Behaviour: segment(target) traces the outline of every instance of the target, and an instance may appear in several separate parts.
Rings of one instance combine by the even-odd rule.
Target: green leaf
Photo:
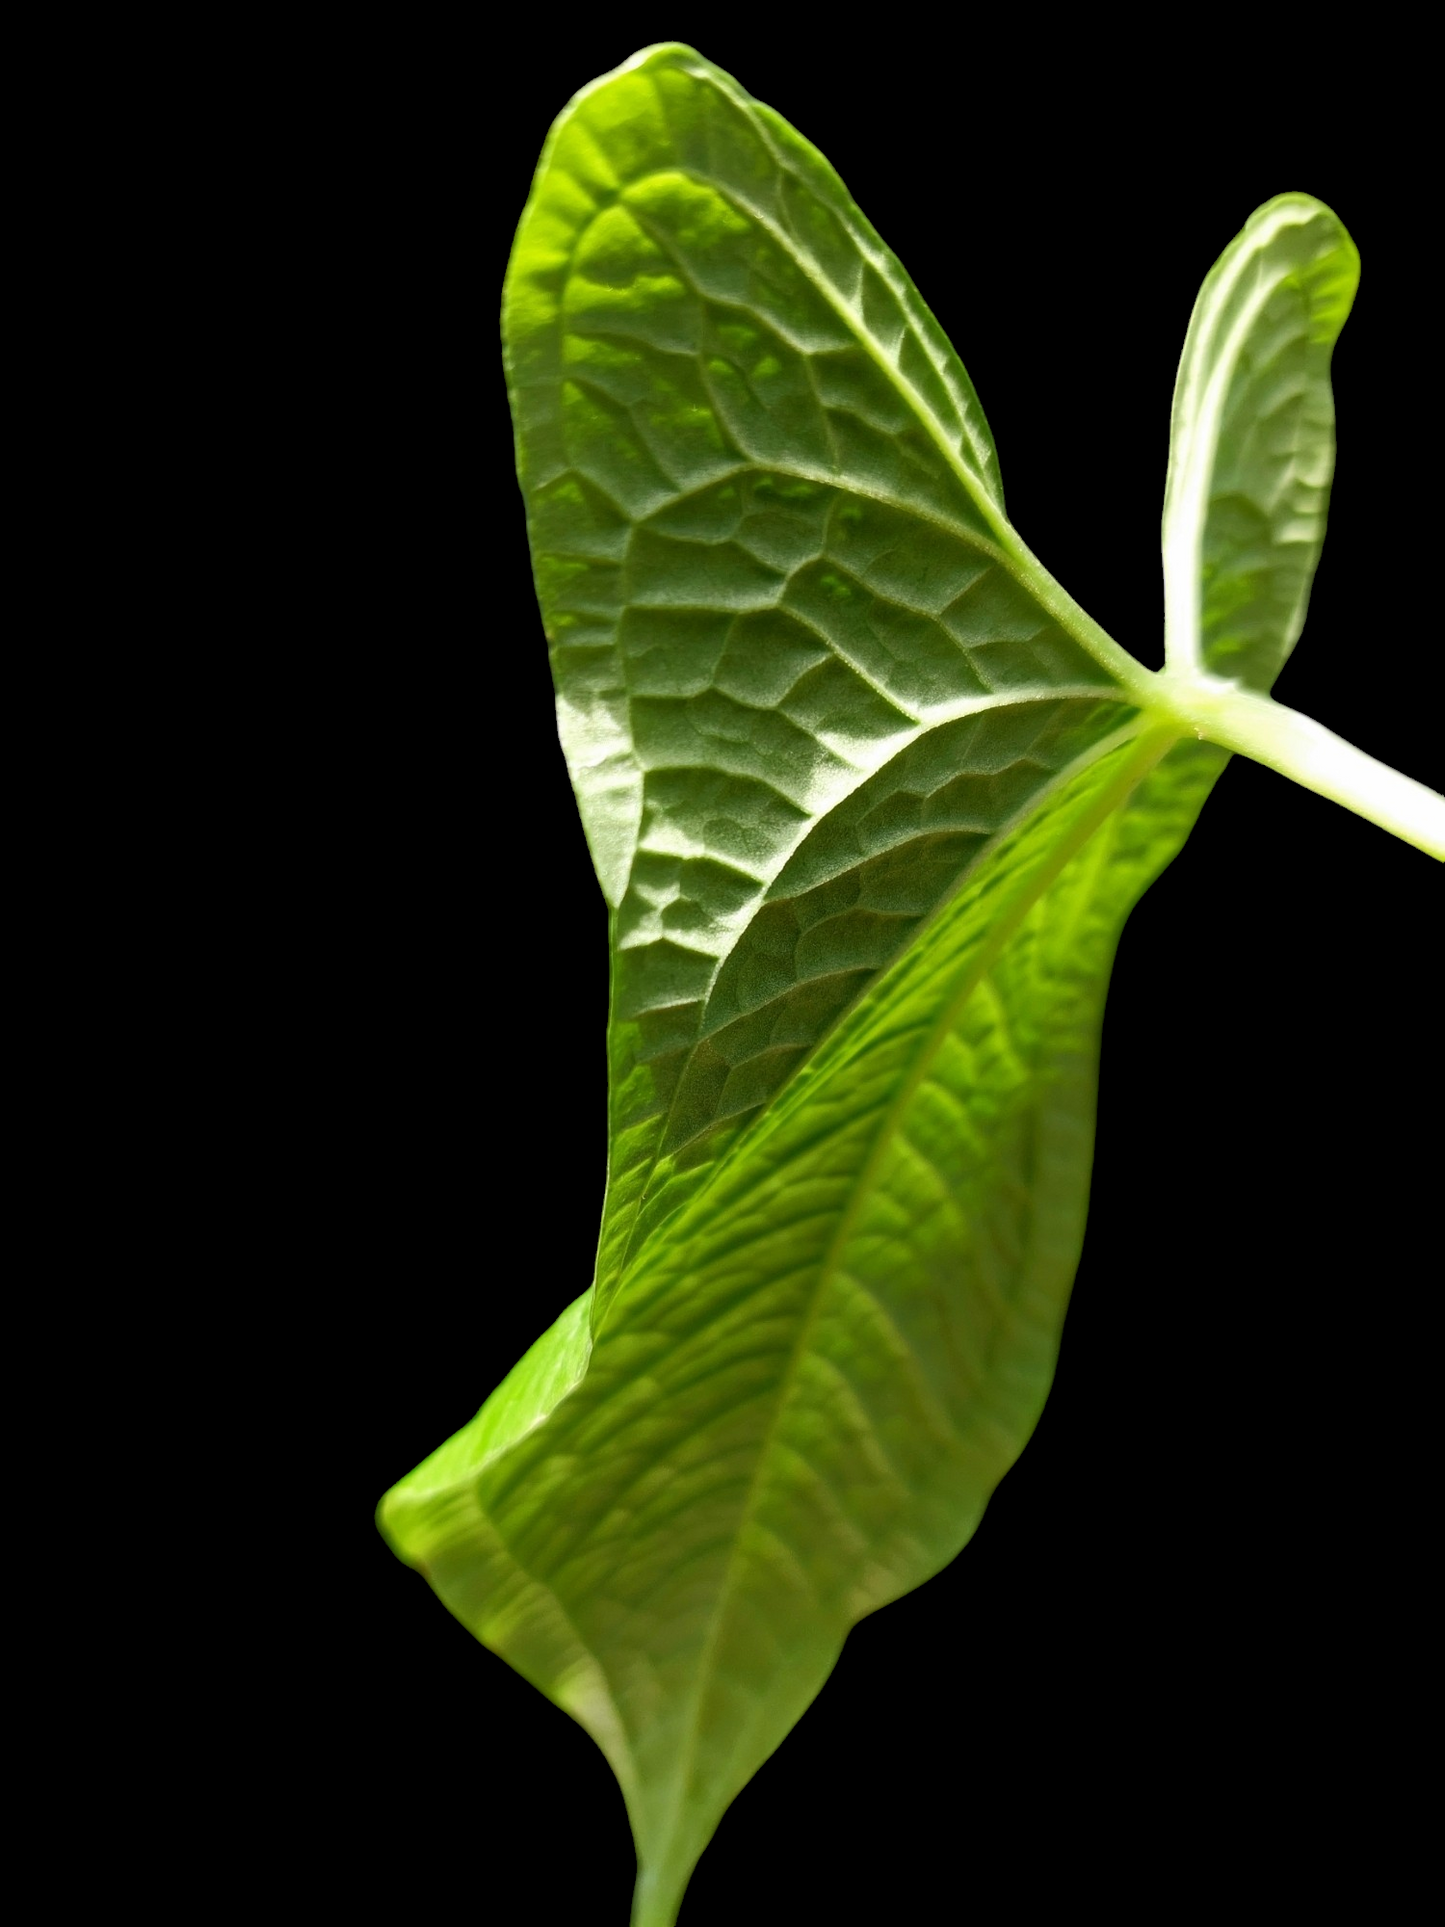
[[[1256,690],[1268,691],[1300,633],[1323,538],[1335,453],[1333,397],[1329,377],[1330,352],[1350,309],[1359,280],[1359,254],[1337,218],[1317,201],[1297,193],[1278,196],[1254,214],[1206,279],[1195,307],[1178,373],[1163,524],[1166,602],[1166,651],[1170,669],[1231,679]]]
[[[820,154],[690,50],[664,46],[579,95],[550,135],[506,278],[504,334],[538,588],[557,687],[560,730],[602,887],[615,912],[609,1185],[597,1278],[597,1319],[640,1240],[694,1190],[714,1160],[953,886],[963,867],[1063,772],[1128,720],[1127,678],[1138,671],[1037,566],[1004,518],[993,443],[968,377],[914,288]]]
[[[640,1860],[635,1927],[667,1927],[719,1816],[823,1685],[851,1625],[952,1560],[1035,1425],[1051,1380],[1088,1201],[1100,1019],[1114,950],[1128,909],[1181,845],[1227,754],[1193,736],[1179,696],[1117,648],[1040,567],[1005,517],[994,447],[969,379],[906,275],[814,148],[693,51],[651,48],[574,99],[550,134],[507,275],[503,329],[535,569],[569,768],[612,920],[609,1183],[595,1280],[462,1431],[385,1497],[382,1529],[467,1627],[585,1725],[608,1755],[626,1796]],[[1316,204],[1288,196],[1244,230],[1249,270],[1210,277],[1180,378],[1169,528],[1194,528],[1213,573],[1199,667],[1230,661],[1263,687],[1295,635],[1322,524],[1329,430],[1324,331],[1344,320],[1338,225]],[[1281,441],[1258,435],[1252,409],[1273,404]]]
[[[998,847],[871,996],[861,999],[755,1130],[634,1263],[573,1392],[509,1452],[467,1472],[456,1441],[388,1495],[385,1529],[468,1627],[585,1724],[607,1753],[628,1800],[642,1868],[636,1921],[670,1922],[691,1868],[727,1804],[813,1699],[854,1621],[940,1570],[970,1537],[994,1486],[1027,1440],[1046,1396],[1083,1230],[1091,1152],[1099,1021],[1113,947],[1127,906],[1180,843],[1224,755],[1147,735],[1102,755],[1075,774]]]

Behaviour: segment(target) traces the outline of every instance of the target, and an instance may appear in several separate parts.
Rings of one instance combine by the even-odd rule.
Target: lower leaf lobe
[[[584,1368],[564,1363],[577,1308],[553,1329],[555,1405],[503,1451],[471,1428],[386,1496],[382,1528],[472,1631],[584,1724],[608,1755],[627,1798],[640,1860],[637,1927],[671,1923],[691,1870],[725,1808],[819,1691],[853,1622],[940,1570],[970,1537],[996,1484],[1028,1439],[1048,1391],[1083,1232],[1092,1149],[1099,1031],[1112,956],[1128,908],[1180,846],[1225,757],[1209,745],[1143,736],[1095,759],[995,848],[899,962],[881,974],[753,1130],[740,1139],[625,1275]],[[547,1373],[530,1354],[529,1385]]]

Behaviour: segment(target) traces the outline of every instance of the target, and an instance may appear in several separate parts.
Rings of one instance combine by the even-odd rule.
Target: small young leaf
[[[1163,526],[1168,661],[1183,674],[1203,672],[1267,692],[1299,636],[1323,537],[1336,448],[1329,357],[1359,285],[1359,254],[1335,216],[1310,196],[1281,194],[1255,213],[1206,279],[1191,319],[1176,386]]]

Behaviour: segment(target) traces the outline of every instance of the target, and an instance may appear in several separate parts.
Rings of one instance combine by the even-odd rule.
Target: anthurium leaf
[[[761,1121],[633,1263],[573,1392],[506,1454],[466,1467],[464,1433],[387,1496],[385,1529],[467,1626],[587,1726],[609,1757],[627,1798],[639,1854],[638,1927],[671,1922],[688,1876],[724,1808],[817,1694],[855,1620],[939,1571],[969,1538],[994,1487],[1028,1438],[1048,1391],[1083,1229],[1091,1155],[1099,1020],[1117,933],[1131,901],[1179,846],[1224,753],[1147,733],[1078,769],[975,869],[941,915],[857,1003]]]
[[[551,133],[517,238],[504,294],[504,337],[539,596],[552,655],[561,733],[603,889],[614,910],[610,1165],[594,1323],[638,1241],[692,1191],[712,1161],[955,883],[963,867],[1077,757],[1121,725],[1131,663],[1038,567],[1004,518],[993,443],[967,375],[909,280],[819,153],[691,50],[663,46],[579,95]]]
[[[1268,691],[1300,633],[1323,538],[1336,449],[1329,357],[1358,287],[1359,261],[1355,245],[1331,211],[1307,195],[1280,195],[1256,211],[1207,277],[1194,310],[1177,379],[1163,527],[1166,601],[1166,651],[1170,667],[1182,674],[1203,673]]]
[[[462,1431],[385,1497],[382,1529],[467,1627],[586,1726],[606,1752],[626,1795],[640,1861],[634,1927],[669,1927],[718,1817],[820,1689],[852,1624],[952,1560],[1036,1423],[1053,1371],[1088,1201],[1100,1019],[1114,950],[1128,908],[1179,847],[1227,755],[1190,726],[1177,690],[1118,650],[1044,571],[1005,518],[993,445],[968,378],[911,284],[816,150],[694,52],[653,48],[575,98],[550,134],[507,275],[504,330],[521,476],[564,746],[613,929],[609,1183],[596,1278]],[[1344,320],[1349,243],[1319,204],[1288,196],[1245,229],[1241,271],[1207,283],[1179,382],[1169,516],[1213,574],[1189,677],[1222,669],[1266,687],[1296,631],[1321,533],[1331,451],[1326,336]]]

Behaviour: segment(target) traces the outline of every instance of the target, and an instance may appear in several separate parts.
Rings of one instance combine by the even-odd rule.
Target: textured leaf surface
[[[465,1429],[386,1496],[383,1529],[469,1628],[589,1728],[625,1790],[639,1852],[636,1927],[666,1927],[720,1814],[822,1686],[851,1625],[952,1559],[1031,1431],[1047,1392],[1084,1227],[1100,1020],[1114,947],[1131,904],[1179,847],[1226,756],[1151,712],[1152,682],[1055,585],[1005,520],[994,448],[969,380],[901,268],[808,143],[689,49],[662,47],[580,94],[551,133],[508,272],[504,323],[522,479],[565,750],[613,925],[610,1181],[596,1278]],[[1221,581],[1256,581],[1222,535],[1237,496],[1273,515],[1263,593],[1274,611],[1307,588],[1305,482],[1319,473],[1319,343],[1289,335],[1303,400],[1280,402],[1294,456],[1250,449],[1250,408],[1266,365],[1250,330],[1334,284],[1291,254],[1289,273],[1191,333],[1176,411],[1177,501],[1201,501],[1200,542]],[[1248,631],[1252,674],[1288,635],[1274,614]],[[1221,393],[1216,430],[1200,439],[1195,415]]]
[[[590,1728],[627,1794],[643,1870],[637,1920],[667,1921],[722,1810],[813,1699],[854,1621],[940,1570],[969,1538],[993,1489],[1029,1436],[1047,1393],[1083,1230],[1092,1139],[1098,1031],[1112,953],[1127,906],[1178,846],[1224,755],[1208,745],[1178,746],[1149,774],[1164,745],[1146,737],[1079,772],[987,862],[873,996],[859,1003],[761,1126],[641,1256],[596,1340],[585,1376],[545,1424],[467,1478],[465,1434],[389,1496],[386,1527],[465,1623]]]
[[[1176,387],[1164,520],[1167,652],[1171,667],[1227,678],[1255,690],[1268,691],[1300,633],[1323,539],[1335,453],[1334,408],[1329,375],[1330,352],[1350,310],[1360,275],[1355,245],[1331,211],[1304,194],[1284,194],[1258,209],[1206,279],[1191,320]]]
[[[578,98],[551,136],[509,268],[503,323],[537,580],[557,686],[561,731],[603,888],[615,908],[610,1181],[598,1273],[599,1317],[638,1238],[686,1197],[716,1155],[955,884],[963,867],[1049,783],[1122,722],[1119,654],[1029,558],[1004,518],[993,443],[967,375],[910,282],[820,155],[710,64],[684,49],[661,48]]]

